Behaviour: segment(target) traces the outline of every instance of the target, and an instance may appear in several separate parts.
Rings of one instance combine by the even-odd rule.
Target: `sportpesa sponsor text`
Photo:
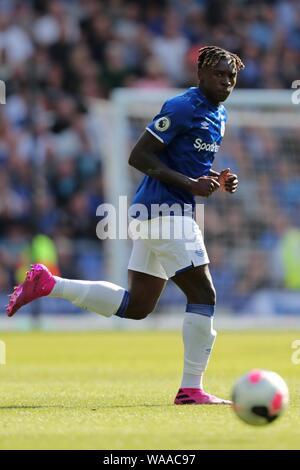
[[[219,151],[220,145],[219,145],[215,142],[208,144],[210,143],[202,142],[204,141],[200,138],[197,138],[194,143],[194,146],[199,153],[201,150],[208,151],[215,153]]]

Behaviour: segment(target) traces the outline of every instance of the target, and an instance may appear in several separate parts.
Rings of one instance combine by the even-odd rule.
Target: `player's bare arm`
[[[194,179],[175,171],[171,169],[160,160],[157,155],[166,146],[153,136],[147,131],[145,131],[137,142],[132,151],[129,158],[129,164],[143,173],[156,179],[164,183],[172,185],[188,191],[194,195],[205,197],[209,196],[220,187],[220,183],[212,176],[204,176]]]

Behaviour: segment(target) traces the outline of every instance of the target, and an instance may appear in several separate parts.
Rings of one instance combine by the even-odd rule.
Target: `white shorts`
[[[143,221],[134,220],[134,230],[129,224],[129,233],[133,241],[133,246],[129,262],[128,269],[149,274],[166,280],[181,272],[193,266],[198,266],[208,264],[209,260],[204,243],[201,231],[195,220],[190,217],[166,216]],[[140,239],[136,237],[140,235]]]

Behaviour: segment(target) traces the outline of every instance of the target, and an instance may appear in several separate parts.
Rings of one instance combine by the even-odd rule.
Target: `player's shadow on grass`
[[[3,410],[32,409],[30,410],[39,409],[57,408],[62,409],[84,409],[92,411],[99,411],[105,409],[129,408],[147,407],[148,408],[160,407],[173,406],[172,402],[165,404],[143,404],[121,405],[107,405],[96,407],[75,406],[55,405],[16,405],[0,406],[0,411]]]
[[[75,407],[66,407],[62,405],[9,405],[7,406],[0,406],[0,410],[4,410],[25,409],[38,409],[57,408],[77,408]]]

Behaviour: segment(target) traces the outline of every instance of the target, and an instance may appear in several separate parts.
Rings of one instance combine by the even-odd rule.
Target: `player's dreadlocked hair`
[[[236,67],[237,71],[244,69],[244,65],[239,56],[226,50],[216,46],[205,46],[199,49],[198,64],[198,69],[203,68],[207,66],[212,67],[216,66],[219,62],[219,61],[223,59],[227,60],[229,64],[233,63]]]

